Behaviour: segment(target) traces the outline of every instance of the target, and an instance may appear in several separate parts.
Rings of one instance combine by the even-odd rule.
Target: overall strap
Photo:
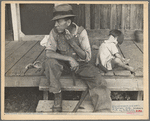
[[[78,34],[79,36],[84,29],[83,25],[82,27],[81,25],[78,29],[77,35]]]

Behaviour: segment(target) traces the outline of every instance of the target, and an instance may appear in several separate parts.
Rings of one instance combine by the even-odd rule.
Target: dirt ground
[[[6,113],[19,112],[17,113],[26,112],[35,112],[37,107],[38,101],[43,99],[43,92],[41,91],[39,91],[38,86],[36,89],[35,87],[29,88],[18,88],[14,87],[16,88],[6,88],[5,91],[5,111]],[[137,96],[137,92],[112,92],[111,95],[112,100],[135,100]],[[79,100],[82,92],[62,92],[63,101],[64,100]],[[49,94],[49,100],[53,100],[54,97],[53,94]]]

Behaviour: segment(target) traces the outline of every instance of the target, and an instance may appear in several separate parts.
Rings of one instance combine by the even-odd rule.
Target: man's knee
[[[58,63],[56,59],[46,59],[45,62],[45,66],[51,66],[49,67],[53,66],[57,63]]]
[[[62,72],[63,68],[63,64],[62,66],[58,61],[59,60],[53,59],[46,59],[45,63],[45,67],[51,68],[53,70],[57,70],[57,71],[61,70]]]
[[[106,86],[107,88],[107,83],[105,79],[104,80],[104,76],[103,78],[102,75],[100,73],[96,75],[96,79],[95,82],[96,80],[96,85],[99,86]]]

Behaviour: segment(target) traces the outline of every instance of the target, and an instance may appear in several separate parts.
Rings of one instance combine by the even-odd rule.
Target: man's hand
[[[71,65],[71,71],[73,71],[77,72],[77,71],[79,68],[79,64],[75,59],[71,57],[69,60],[69,64]]]
[[[65,29],[66,35],[65,33],[65,37],[67,41],[70,45],[72,45],[76,44],[74,39],[77,39],[68,31],[70,30]]]

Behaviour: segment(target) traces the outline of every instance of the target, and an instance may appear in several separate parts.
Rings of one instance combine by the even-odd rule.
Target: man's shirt
[[[87,59],[83,60],[81,58],[77,60],[80,61],[86,61],[86,62],[90,61],[91,57],[91,49],[88,36],[86,30],[84,29],[80,34],[80,35],[77,34],[78,30],[79,27],[74,23],[72,23],[76,26],[76,30],[74,34],[72,35],[77,36],[79,36],[79,42],[81,49],[85,52],[86,56],[86,58]],[[59,37],[59,34],[53,31],[55,30],[53,28],[48,36],[47,34],[43,39],[40,44],[41,44],[41,45],[46,47],[46,50],[51,50],[56,52],[57,48],[58,49],[57,45],[57,41],[56,39],[58,35]]]

